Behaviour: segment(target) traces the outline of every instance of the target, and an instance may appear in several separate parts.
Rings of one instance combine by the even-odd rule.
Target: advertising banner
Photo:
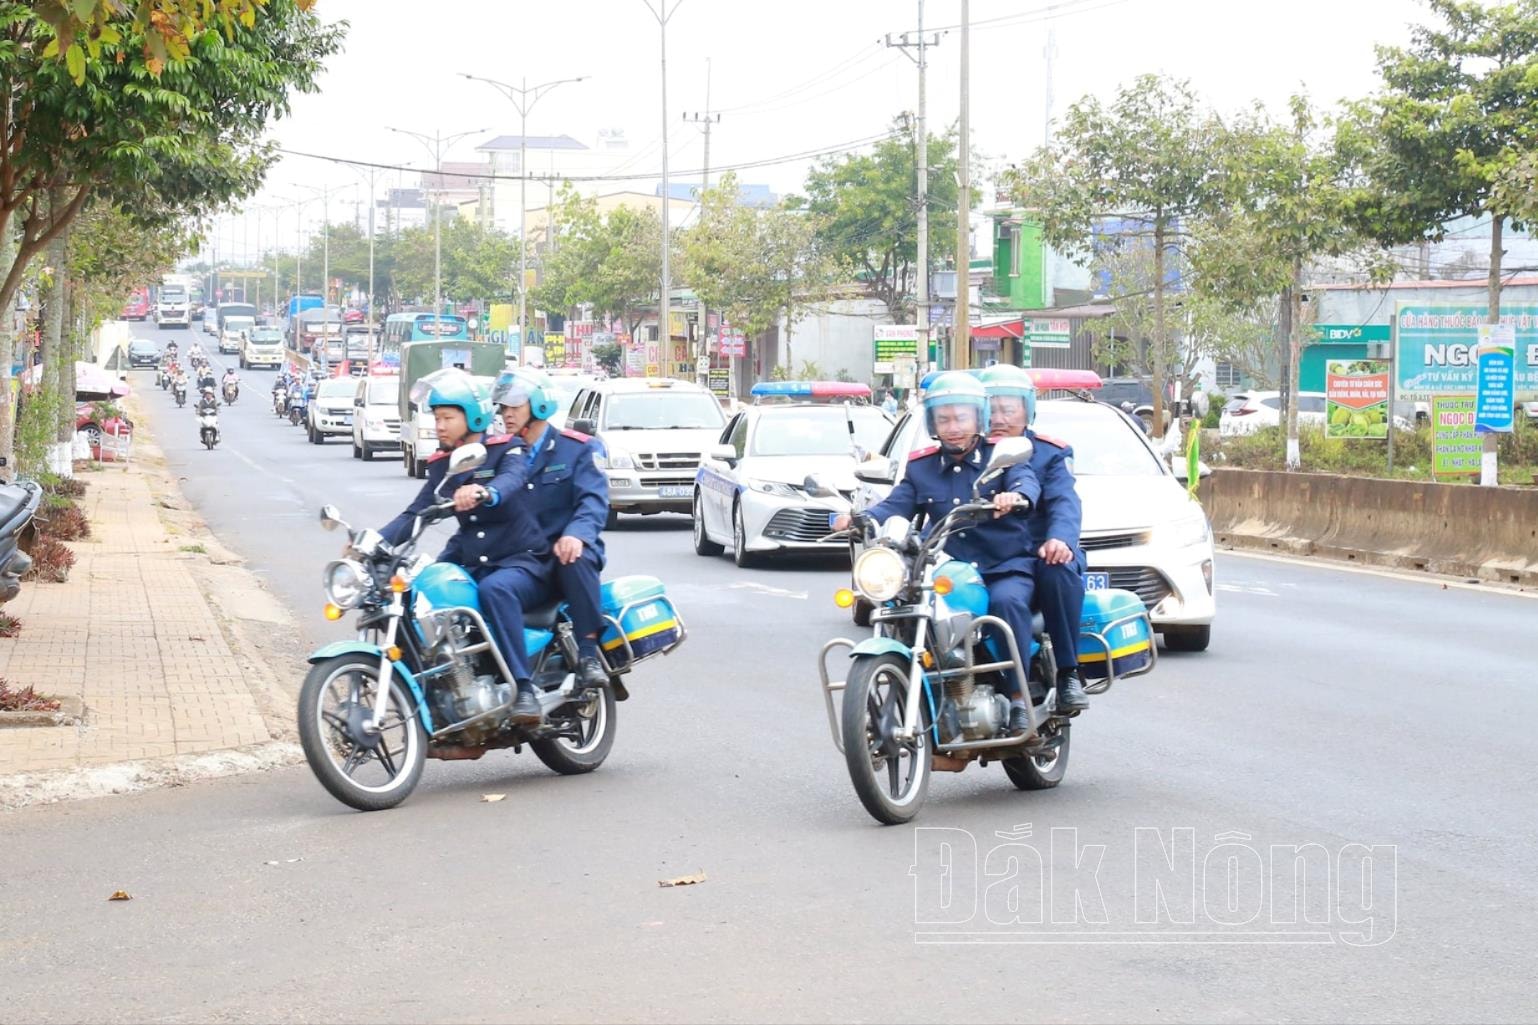
[[[1480,304],[1432,304],[1398,302],[1395,320],[1396,383],[1397,397],[1405,399],[1428,399],[1436,395],[1476,395],[1478,388],[1479,327],[1486,325],[1488,306]],[[1501,326],[1510,326],[1513,351],[1512,402],[1538,399],[1538,304],[1502,305]]]
[[[1511,324],[1480,325],[1476,367],[1477,381],[1475,431],[1479,434],[1508,433],[1514,431],[1514,412],[1515,334]]]
[[[1389,404],[1390,377],[1388,365],[1385,361],[1365,360],[1331,360],[1326,366],[1326,436],[1330,438],[1361,438],[1386,439],[1390,425]]]
[[[1483,443],[1474,430],[1476,400],[1474,395],[1436,396],[1431,401],[1433,443],[1432,476],[1478,476],[1481,470]]]

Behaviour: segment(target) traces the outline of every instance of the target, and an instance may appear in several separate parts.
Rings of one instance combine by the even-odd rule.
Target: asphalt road
[[[1153,675],[1119,685],[1077,722],[1068,780],[1054,792],[1017,793],[996,766],[936,777],[918,828],[878,828],[857,804],[825,723],[813,659],[825,638],[854,631],[829,597],[846,575],[836,563],[802,562],[749,571],[693,555],[684,517],[626,518],[608,538],[610,572],[660,575],[689,619],[690,639],[680,651],[635,673],[610,761],[590,777],[558,778],[528,755],[494,754],[476,763],[430,762],[420,790],[398,810],[362,816],[332,801],[303,767],[175,790],[27,810],[0,817],[0,1021],[987,1020],[1522,1020],[1538,1014],[1531,978],[1538,886],[1533,599],[1454,585],[1224,554],[1215,642],[1204,655],[1166,655]],[[192,415],[151,391],[153,430],[206,519],[308,623],[306,644],[345,633],[320,619],[319,569],[339,545],[314,522],[319,505],[334,501],[355,523],[381,523],[413,493],[396,459],[356,462],[341,441],[317,448],[262,408],[268,373],[247,372],[245,397],[223,416],[226,442],[211,454],[198,447]],[[658,880],[703,871],[703,884],[660,889]]]

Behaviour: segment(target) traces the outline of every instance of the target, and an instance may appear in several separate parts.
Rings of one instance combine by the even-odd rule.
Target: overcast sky
[[[588,81],[558,87],[529,116],[528,134],[567,134],[591,145],[600,129],[623,129],[634,155],[628,171],[660,174],[662,118],[658,25],[645,0],[319,0],[315,8],[325,20],[350,22],[344,49],[322,77],[318,94],[296,97],[292,114],[274,127],[272,137],[287,149],[393,164],[426,163],[426,150],[384,126],[447,134],[479,129],[445,153],[445,159],[474,160],[474,146],[495,134],[518,134],[518,117],[511,104],[488,86],[459,78],[459,72],[534,82],[587,74]],[[1048,19],[1048,0],[971,0],[971,118],[973,147],[997,163],[1022,158],[1042,142],[1047,75],[1043,54],[1050,26],[1056,30],[1052,83],[1056,112],[1089,92],[1106,98],[1141,72],[1161,72],[1188,79],[1213,106],[1228,112],[1256,98],[1277,109],[1300,87],[1323,104],[1374,89],[1374,44],[1405,42],[1410,22],[1427,17],[1417,0],[1057,0]],[[917,76],[913,63],[878,41],[916,25],[917,0],[681,0],[667,27],[669,148],[674,172],[698,169],[702,160],[702,134],[681,115],[705,109],[707,64],[710,60],[711,105],[723,115],[712,136],[713,167],[828,149],[882,133],[897,112],[916,108]],[[299,184],[349,186],[331,210],[332,220],[350,220],[358,173],[320,161],[289,156],[273,170],[259,203],[306,194]],[[959,32],[947,31],[931,54],[928,97],[932,131],[950,125],[959,113]],[[743,181],[765,183],[781,194],[799,189],[810,161],[802,159],[738,172]],[[256,248],[256,217],[226,216],[220,229],[223,253]],[[927,0],[926,25],[941,28],[958,23],[960,0]],[[283,216],[283,246],[293,246],[293,213]],[[261,233],[271,239],[273,218],[268,214]],[[319,222],[319,203],[305,215]]]

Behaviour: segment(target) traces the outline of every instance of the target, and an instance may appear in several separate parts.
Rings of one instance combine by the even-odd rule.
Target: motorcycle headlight
[[[1176,548],[1182,548],[1205,544],[1209,541],[1211,534],[1207,519],[1200,507],[1196,507],[1169,523],[1158,527],[1155,533],[1158,541]]]
[[[855,561],[852,576],[857,590],[873,602],[884,602],[896,597],[901,590],[905,574],[902,557],[887,547],[873,547],[862,553]]]
[[[790,498],[800,497],[801,492],[791,485],[782,482],[762,480],[750,480],[747,485],[754,490],[766,494]]]
[[[635,463],[633,457],[626,453],[620,452],[616,452],[611,454],[607,457],[606,464],[608,469],[615,470],[631,470],[635,469]]]
[[[370,579],[364,566],[352,560],[337,560],[327,565],[323,575],[324,590],[330,602],[344,610],[360,605],[370,586]]]

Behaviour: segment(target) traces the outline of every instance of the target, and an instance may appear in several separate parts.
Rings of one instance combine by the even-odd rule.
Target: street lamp
[[[667,352],[671,346],[670,315],[671,288],[670,267],[670,207],[671,203],[668,156],[668,126],[666,60],[666,26],[683,0],[674,0],[670,10],[667,6],[668,0],[657,0],[657,6],[653,7],[652,0],[643,0],[649,13],[653,14],[659,25],[661,40],[662,166],[661,226],[662,230],[662,264],[659,318],[659,341],[662,351]]]
[[[484,128],[456,133],[446,138],[436,128],[432,135],[386,126],[387,130],[412,137],[424,145],[433,159],[435,177],[441,184],[441,154],[444,144],[450,144],[464,137],[485,132]],[[435,327],[442,313],[441,274],[441,211],[434,206],[434,233],[435,255],[434,286],[435,297],[434,310]]]
[[[512,102],[520,115],[520,150],[519,173],[520,180],[519,267],[518,289],[519,301],[519,346],[527,345],[526,320],[527,246],[526,233],[526,191],[528,176],[526,149],[526,124],[528,114],[542,97],[559,85],[584,81],[589,75],[548,81],[529,87],[525,77],[518,86],[461,72],[462,77],[490,85]],[[546,236],[551,236],[553,222],[550,209],[547,204],[546,217]]]
[[[329,194],[337,188],[329,185],[317,186],[310,186],[299,184],[294,187],[303,189],[319,196],[323,207],[323,278],[322,283],[323,309],[330,305],[329,250]]]

